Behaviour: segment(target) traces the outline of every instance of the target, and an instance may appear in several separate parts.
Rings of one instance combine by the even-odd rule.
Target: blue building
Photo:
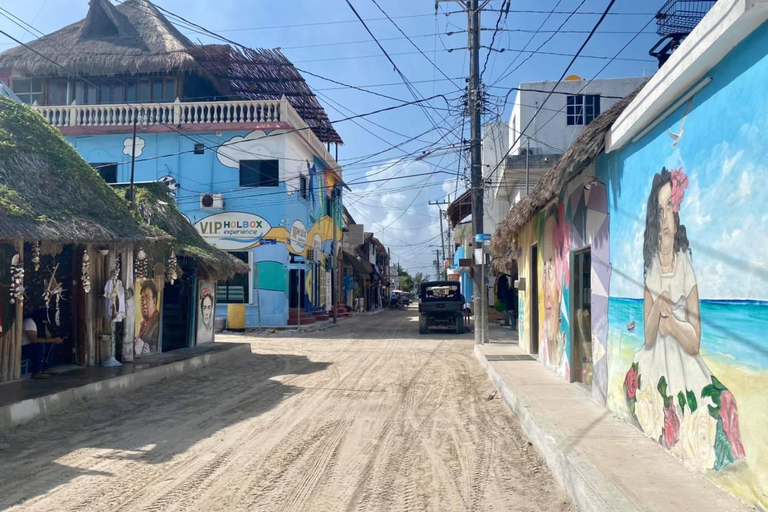
[[[177,184],[176,198],[180,210],[208,242],[250,264],[251,272],[217,286],[217,317],[226,316],[226,304],[245,303],[247,326],[281,326],[323,319],[332,303],[335,240],[341,240],[342,172],[329,150],[341,142],[327,115],[297,70],[279,51],[235,49],[225,45],[196,45],[184,36],[147,0],[129,0],[115,7],[108,0],[92,0],[86,19],[35,41],[0,54],[0,79],[42,114],[109,183],[169,181]]]

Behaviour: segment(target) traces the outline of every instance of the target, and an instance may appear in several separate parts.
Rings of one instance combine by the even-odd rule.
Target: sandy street
[[[298,337],[279,333],[262,338],[230,337],[226,340],[251,341],[252,356],[231,360],[115,398],[93,401],[0,435],[0,509],[40,511],[197,510],[209,511],[464,510],[565,511],[575,510],[523,434],[517,422],[499,398],[472,353],[471,335],[434,334],[420,337],[414,308],[407,312],[391,312],[344,321],[339,327]]]

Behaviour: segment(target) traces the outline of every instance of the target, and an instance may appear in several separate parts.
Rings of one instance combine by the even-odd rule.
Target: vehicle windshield
[[[422,289],[422,296],[423,300],[460,300],[461,296],[459,283],[453,284],[448,284],[441,283],[433,285],[424,285]]]

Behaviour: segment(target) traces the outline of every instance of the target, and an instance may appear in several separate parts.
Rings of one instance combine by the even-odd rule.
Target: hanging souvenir
[[[172,249],[171,255],[168,261],[168,279],[171,285],[173,285],[175,281],[178,277],[177,270],[177,264],[178,266],[177,258],[174,251]]]
[[[82,283],[84,291],[86,294],[90,293],[91,287],[90,262],[90,256],[88,251],[84,249],[82,260]]]
[[[56,271],[58,270],[59,264],[57,263],[52,270],[50,280],[44,280],[44,291],[43,295],[46,311],[50,308],[51,299],[55,299],[55,304],[56,308],[55,315],[55,325],[60,326],[60,301],[64,291],[62,283],[58,282],[55,276]]]
[[[34,270],[37,272],[40,266],[41,258],[40,242],[33,242],[32,247],[32,262],[34,266]]]
[[[148,276],[148,268],[147,255],[145,251],[141,248],[139,248],[134,265],[134,271],[136,279],[146,279]]]
[[[24,296],[24,288],[23,284],[24,276],[24,270],[23,265],[21,265],[21,256],[17,253],[12,257],[11,266],[11,294],[10,303],[15,304],[17,300],[22,300]]]

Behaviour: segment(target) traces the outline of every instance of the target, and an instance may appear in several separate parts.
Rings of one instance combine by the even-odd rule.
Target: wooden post
[[[13,379],[19,379],[21,376],[21,355],[23,328],[23,318],[24,314],[23,305],[23,298],[17,298],[15,305],[15,312],[16,318],[14,324],[13,335],[11,342],[10,373]],[[22,238],[15,242],[15,248],[19,256],[19,265],[24,268],[24,242]],[[24,282],[22,277],[22,287]]]
[[[134,265],[133,248],[129,248],[122,252],[122,277],[125,290],[126,308],[126,318],[124,321],[124,334],[122,356],[123,362],[132,362],[134,358],[135,315]]]

